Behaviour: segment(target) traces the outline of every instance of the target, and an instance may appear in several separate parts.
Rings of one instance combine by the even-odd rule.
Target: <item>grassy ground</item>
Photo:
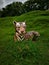
[[[15,16],[16,17],[12,17],[0,18],[0,65],[49,65],[49,11],[34,11],[27,13],[17,17]],[[14,20],[18,21],[22,21],[26,20],[27,28],[26,30],[28,31],[33,30],[38,31],[40,33],[40,37],[39,40],[35,41],[37,42],[32,42],[31,40],[27,41],[26,40],[18,42],[19,41],[15,42],[14,43],[13,37],[15,32],[14,28],[13,23]]]

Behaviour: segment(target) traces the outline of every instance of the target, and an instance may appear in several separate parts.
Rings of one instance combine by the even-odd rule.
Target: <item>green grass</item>
[[[16,17],[17,16],[13,17],[0,18],[0,65],[49,65],[49,11],[31,11],[33,12],[29,12],[20,16]],[[25,41],[27,40],[14,42],[13,37],[15,32],[13,22],[14,20],[19,21],[25,21],[26,20],[27,27],[26,31],[34,30],[39,32],[40,33],[40,37],[39,40],[35,41],[37,42],[32,42],[31,40]]]

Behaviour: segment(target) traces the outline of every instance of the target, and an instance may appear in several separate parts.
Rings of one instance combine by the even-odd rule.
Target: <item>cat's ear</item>
[[[25,21],[22,23],[25,28],[26,26],[26,21]]]
[[[16,21],[13,21],[14,26],[16,23]]]
[[[26,25],[26,20],[22,23],[25,25]]]

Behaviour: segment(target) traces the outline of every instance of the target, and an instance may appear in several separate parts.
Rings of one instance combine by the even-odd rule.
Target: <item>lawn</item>
[[[0,65],[49,65],[49,11],[32,11],[30,12],[29,12],[20,16],[10,17],[8,17],[0,18]],[[30,40],[26,41],[27,40],[14,42],[13,37],[15,33],[15,31],[13,23],[14,20],[18,21],[22,22],[20,21],[25,21],[26,19],[26,26],[27,24],[26,31],[29,31],[34,30],[39,32],[40,33],[40,37],[39,40],[38,40],[35,42],[34,42]]]

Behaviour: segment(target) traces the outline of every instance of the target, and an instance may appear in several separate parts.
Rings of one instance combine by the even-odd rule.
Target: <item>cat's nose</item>
[[[24,31],[21,31],[22,34]]]

